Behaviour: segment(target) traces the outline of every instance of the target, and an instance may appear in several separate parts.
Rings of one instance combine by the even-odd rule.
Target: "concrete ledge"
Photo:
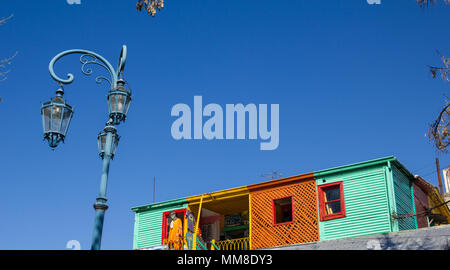
[[[450,225],[443,226],[441,226],[398,232],[372,235],[357,237],[324,241],[268,248],[265,250],[449,250],[450,244]]]

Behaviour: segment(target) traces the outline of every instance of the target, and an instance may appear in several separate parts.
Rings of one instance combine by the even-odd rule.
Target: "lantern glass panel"
[[[47,107],[43,107],[42,112],[43,110],[43,124],[44,132],[48,132],[50,130],[51,118],[51,106],[45,106]]]
[[[61,129],[61,133],[65,135],[67,131],[70,121],[72,117],[72,110],[70,108],[66,107],[64,110],[62,121]]]
[[[100,134],[98,140],[99,154],[103,153],[105,149],[106,139],[106,133],[102,133],[101,136]]]
[[[112,150],[111,152],[113,156],[114,156],[118,146],[119,138],[120,138],[116,133],[114,136],[113,134],[113,139]]]
[[[59,104],[53,104],[52,109],[52,122],[51,127],[52,131],[58,132],[62,132],[60,130],[60,126],[62,119],[62,106]]]
[[[109,95],[110,111],[110,113],[118,111],[117,110],[117,101],[116,96],[115,94],[111,94],[112,95]]]
[[[125,112],[123,111],[124,107],[125,101],[125,96],[123,94],[119,93],[115,96],[117,96],[117,112],[121,113]]]
[[[125,106],[124,113],[127,114],[128,112],[131,99],[131,96],[127,96]]]

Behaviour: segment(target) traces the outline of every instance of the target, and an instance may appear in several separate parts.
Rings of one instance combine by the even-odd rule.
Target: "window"
[[[332,219],[344,217],[346,216],[344,199],[343,188],[342,182],[337,182],[335,183],[327,184],[318,186],[319,198],[319,208],[320,220],[324,221]]]
[[[290,197],[282,198],[273,200],[273,223],[274,225],[285,224],[293,222],[293,213],[292,196]]]

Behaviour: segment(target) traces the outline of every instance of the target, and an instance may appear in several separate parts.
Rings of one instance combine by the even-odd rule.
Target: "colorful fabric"
[[[195,222],[194,214],[188,210],[186,212],[187,227],[188,231],[193,232],[194,232]]]
[[[181,219],[178,218],[171,222],[171,223],[168,240],[172,247],[177,250],[181,250],[183,246],[183,240],[182,242],[183,236],[182,223]]]

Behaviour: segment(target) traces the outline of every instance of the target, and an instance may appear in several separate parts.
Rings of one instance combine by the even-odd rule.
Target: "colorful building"
[[[300,243],[319,241],[319,233],[317,207],[317,198],[315,178],[313,173],[310,173],[266,182],[248,186],[250,194],[250,206],[251,212],[250,219],[251,229],[250,239],[251,247],[255,249]]]
[[[421,228],[432,226],[448,224],[450,220],[450,211],[448,207],[445,203],[446,199],[440,194],[437,187],[435,187],[427,182],[421,177],[417,176],[415,181],[413,182],[415,201],[418,223],[418,227]]]
[[[205,194],[132,208],[135,213],[135,223],[133,249],[141,249],[170,248],[168,237],[171,225],[169,215],[172,210],[183,222],[183,235],[180,240],[185,249],[219,249],[223,250],[236,249],[256,249],[334,239],[408,230],[448,223],[450,219],[450,212],[436,188],[421,178],[413,175],[394,157],[388,157],[299,175]]]
[[[389,157],[320,171],[314,173],[318,190],[319,226],[320,240],[326,240],[405,230],[417,228],[413,195],[412,183],[414,176],[399,162],[393,157]]]

